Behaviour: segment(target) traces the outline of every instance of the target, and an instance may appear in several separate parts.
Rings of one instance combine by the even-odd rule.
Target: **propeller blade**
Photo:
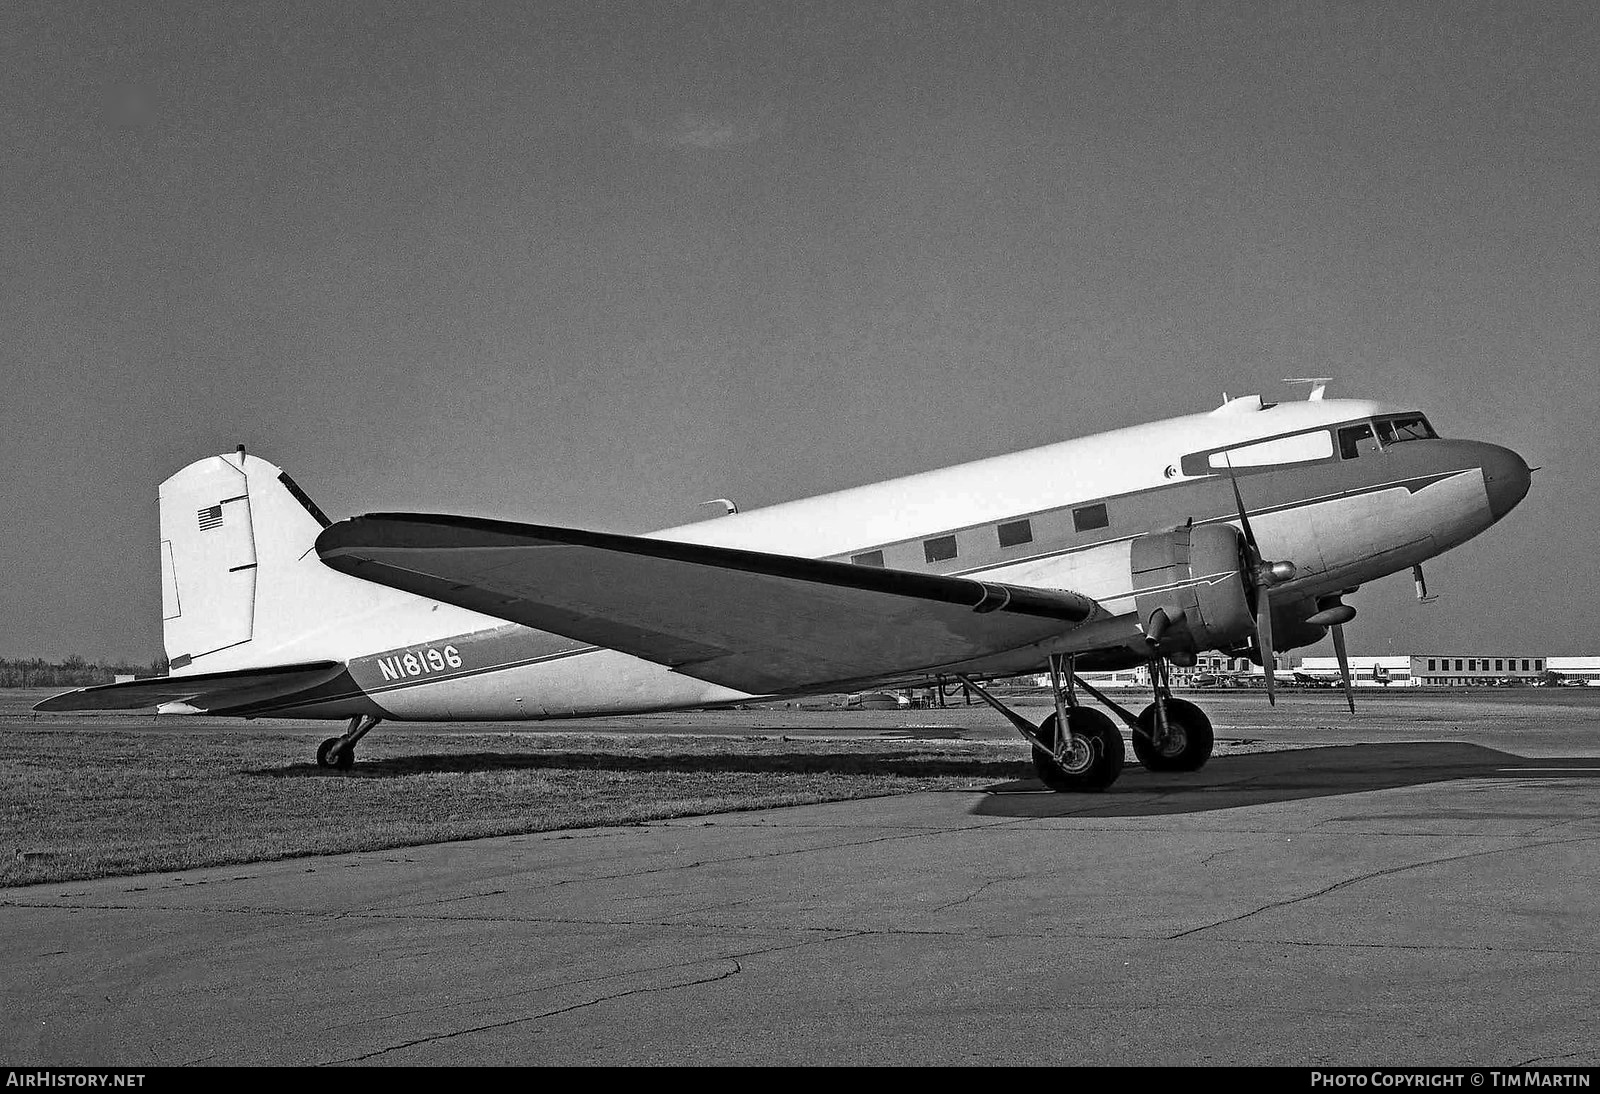
[[[1238,513],[1240,517],[1242,530],[1246,541],[1254,556],[1253,562],[1259,564],[1261,560],[1260,552],[1248,516],[1237,481],[1236,475],[1230,459],[1225,453],[1229,475],[1230,482],[1235,499]]]
[[[1342,624],[1334,624],[1330,628],[1344,692],[1350,712],[1354,715],[1355,711],[1353,697],[1353,691],[1344,633]]]
[[[1256,627],[1258,651],[1261,657],[1269,703],[1275,706],[1275,687],[1274,654],[1270,597],[1266,584],[1258,587]]]

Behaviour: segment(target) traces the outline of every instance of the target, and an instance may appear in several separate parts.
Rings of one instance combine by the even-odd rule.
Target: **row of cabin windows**
[[[1453,671],[1517,671],[1517,659],[1493,659],[1493,670],[1489,669],[1490,658],[1476,659],[1453,659]],[[1452,671],[1452,659],[1428,659],[1428,671]],[[1532,666],[1530,670],[1530,659],[1521,659],[1521,671],[1543,671],[1544,663],[1542,658],[1531,659]]]
[[[1030,519],[1002,523],[997,526],[998,545],[1002,548],[1015,547],[1034,542]],[[1106,505],[1102,503],[1073,509],[1074,530],[1081,532],[1109,527],[1109,520]],[[956,558],[958,554],[957,538],[953,533],[928,539],[923,541],[925,561],[931,564]],[[851,562],[858,565],[881,567],[885,565],[882,549],[851,555]]]

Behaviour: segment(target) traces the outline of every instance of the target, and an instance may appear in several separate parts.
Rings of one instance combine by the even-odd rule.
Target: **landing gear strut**
[[[1069,655],[1050,655],[1050,671],[1055,712],[1037,727],[1008,708],[969,678],[959,677],[979,697],[1006,717],[1033,746],[1032,759],[1041,780],[1054,791],[1102,791],[1114,783],[1124,766],[1125,750],[1121,734],[1108,716],[1077,704]]]
[[[317,751],[317,762],[320,767],[347,770],[352,767],[355,759],[355,744],[380,723],[380,718],[373,715],[358,715],[352,717],[348,730],[341,736],[328,739],[322,742]]]

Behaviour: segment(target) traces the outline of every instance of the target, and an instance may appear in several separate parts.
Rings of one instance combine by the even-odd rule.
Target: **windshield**
[[[1412,440],[1437,438],[1436,434],[1423,416],[1418,413],[1379,420],[1377,424],[1380,439],[1385,444],[1393,444]]]
[[[1422,414],[1412,413],[1375,420],[1369,423],[1347,426],[1338,430],[1340,454],[1343,459],[1353,459],[1368,453],[1380,451],[1383,447],[1414,440],[1435,439],[1437,435]]]

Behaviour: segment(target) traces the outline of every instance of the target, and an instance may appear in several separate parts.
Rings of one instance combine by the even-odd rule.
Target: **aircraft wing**
[[[345,667],[339,662],[321,661],[256,669],[148,678],[84,688],[50,697],[34,706],[39,711],[134,710],[154,707],[169,703],[183,703],[200,710],[214,710],[293,693],[314,686],[339,674]]]
[[[348,574],[535,628],[622,651],[752,695],[794,692],[968,662],[1054,637],[1103,612],[1093,599],[1075,593],[638,537],[452,516],[376,514],[336,523],[318,536],[317,549],[325,564]]]

